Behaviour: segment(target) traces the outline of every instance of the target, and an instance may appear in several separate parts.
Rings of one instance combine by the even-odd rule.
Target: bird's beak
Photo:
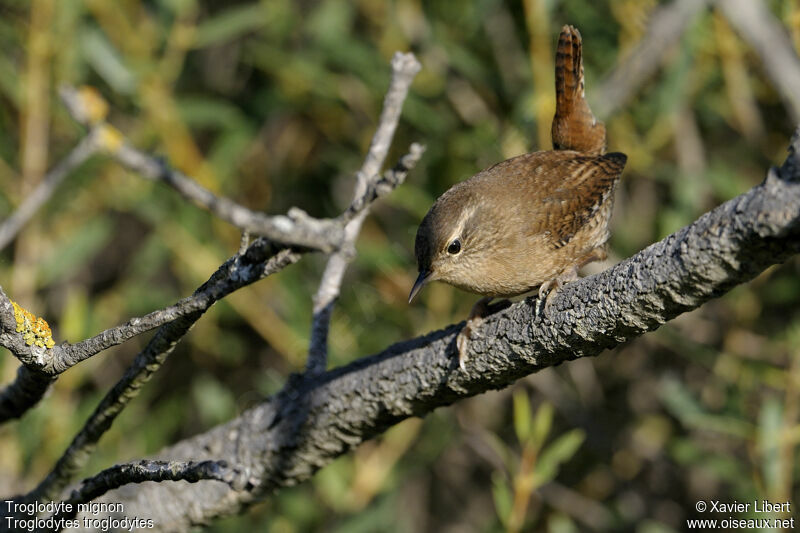
[[[413,299],[416,295],[422,288],[429,279],[431,272],[429,271],[421,271],[419,275],[414,284],[409,295],[409,305]]]

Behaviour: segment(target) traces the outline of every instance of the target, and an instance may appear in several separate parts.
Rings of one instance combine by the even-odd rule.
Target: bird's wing
[[[580,156],[554,162],[554,168],[549,169],[548,175],[552,177],[537,207],[538,215],[533,217],[529,233],[545,234],[550,242],[557,248],[566,245],[580,228],[589,222],[601,206],[610,196],[627,160],[627,156],[621,153],[610,153],[600,156]]]

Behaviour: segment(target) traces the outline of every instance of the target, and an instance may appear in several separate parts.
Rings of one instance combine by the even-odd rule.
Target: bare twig
[[[673,4],[655,9],[650,18],[650,24],[646,33],[633,49],[628,57],[618,64],[599,86],[594,88],[589,96],[592,108],[600,118],[608,117],[624,105],[659,67],[662,58],[682,36],[686,28],[698,12],[708,5],[709,0],[674,0]]]
[[[163,182],[171,186],[185,198],[206,209],[218,217],[255,236],[262,236],[279,243],[328,252],[338,249],[343,241],[343,223],[336,219],[318,219],[311,217],[299,208],[291,208],[286,215],[268,216],[240,205],[227,198],[217,196],[181,172],[170,167],[165,161],[157,159],[124,143],[112,156],[123,165],[147,178]]]
[[[325,370],[327,362],[327,343],[330,320],[334,303],[338,297],[344,273],[351,258],[354,245],[368,211],[368,207],[371,201],[378,196],[380,177],[380,171],[386,157],[411,83],[421,67],[413,54],[396,53],[392,60],[392,76],[377,129],[372,139],[365,161],[357,174],[352,206],[347,212],[349,219],[344,228],[344,238],[338,250],[330,256],[322,277],[318,290],[313,299],[313,314],[309,354],[306,369],[311,375]],[[412,166],[421,155],[423,149],[418,145],[413,145],[409,155],[413,160]],[[403,180],[407,170],[397,174],[396,183]],[[386,184],[390,191],[392,184],[388,178]]]
[[[370,181],[364,194],[360,198],[355,198],[343,215],[342,218],[347,221],[351,220],[364,210],[368,208],[371,203],[380,198],[386,196],[403,183],[408,174],[416,165],[422,156],[425,150],[425,146],[417,143],[413,143],[409,148],[409,152],[400,158],[393,168],[386,171],[375,179]]]
[[[784,27],[769,10],[766,3],[750,0],[718,0],[716,5],[731,23],[742,38],[749,43],[761,60],[764,69],[771,79],[790,112],[794,122],[800,121],[800,60],[794,50],[791,40]]]
[[[15,237],[21,229],[44,203],[50,198],[60,183],[73,171],[93,155],[98,152],[101,147],[97,140],[97,133],[93,131],[83,138],[61,162],[48,172],[39,184],[30,194],[26,195],[23,201],[13,214],[0,223],[0,249],[5,248]]]

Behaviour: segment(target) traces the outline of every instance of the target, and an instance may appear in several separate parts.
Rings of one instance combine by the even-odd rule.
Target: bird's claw
[[[462,371],[466,371],[466,365],[468,358],[468,348],[472,331],[476,327],[483,321],[483,318],[479,316],[473,316],[468,319],[466,324],[456,338],[456,345],[458,353],[458,357],[459,367]]]
[[[466,371],[467,351],[469,340],[469,333],[466,326],[465,329],[461,331],[457,337],[456,342],[458,353],[458,359],[459,367],[462,371]]]
[[[580,279],[577,273],[578,267],[577,265],[564,271],[555,278],[545,282],[539,287],[538,294],[539,299],[535,311],[535,316],[537,317],[549,309],[555,295],[562,286],[568,283]]]
[[[482,322],[484,318],[490,311],[489,303],[493,297],[483,297],[474,305],[464,327],[458,335],[456,339],[456,345],[458,353],[459,368],[463,371],[466,371],[467,353],[472,330],[477,327]]]

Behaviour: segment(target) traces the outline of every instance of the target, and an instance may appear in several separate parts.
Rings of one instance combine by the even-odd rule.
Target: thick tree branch
[[[472,335],[467,372],[459,371],[453,341],[464,323],[389,347],[385,351],[312,378],[294,377],[282,392],[224,425],[165,449],[159,458],[173,460],[224,460],[250,472],[253,490],[235,491],[222,484],[202,482],[192,486],[164,484],[122,488],[106,495],[103,500],[124,502],[127,513],[153,517],[159,530],[181,531],[215,517],[234,512],[279,487],[297,484],[343,453],[409,416],[423,416],[436,408],[488,390],[501,388],[532,372],[583,356],[592,356],[646,332],[760,274],[767,266],[784,261],[800,249],[800,136],[795,135],[789,157],[780,169],[772,168],[762,184],[706,214],[692,224],[600,274],[566,285],[555,295],[545,313],[537,315],[538,300],[530,298],[489,317]]]

